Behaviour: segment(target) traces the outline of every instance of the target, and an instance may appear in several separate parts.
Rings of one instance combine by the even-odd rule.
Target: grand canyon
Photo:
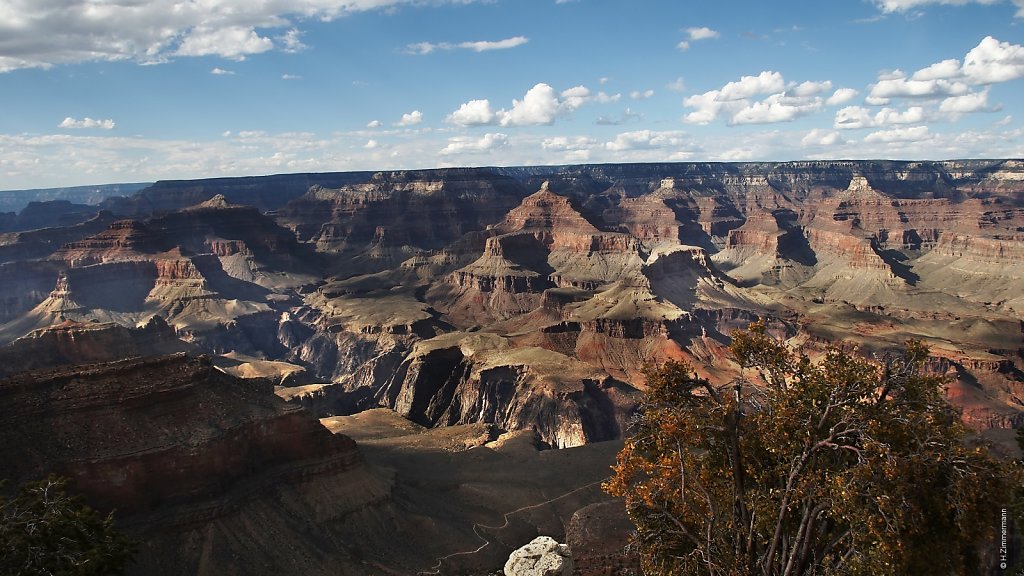
[[[305,174],[158,182],[120,196],[36,200],[0,216],[0,456],[13,483],[59,472],[100,511],[116,510],[120,526],[142,542],[132,574],[483,574],[498,570],[511,551],[543,533],[571,544],[578,574],[599,574],[622,535],[594,536],[623,516],[600,490],[645,389],[643,367],[681,359],[714,384],[726,384],[741,373],[728,351],[731,332],[762,320],[772,334],[814,358],[833,346],[865,356],[880,356],[915,338],[929,346],[928,372],[947,377],[949,398],[971,430],[1004,444],[1024,421],[1024,160],[612,164]]]

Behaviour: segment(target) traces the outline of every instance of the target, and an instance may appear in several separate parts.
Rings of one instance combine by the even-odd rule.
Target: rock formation
[[[7,341],[67,320],[111,322],[131,327],[158,314],[185,340],[210,353],[229,355],[225,368],[298,387],[280,394],[328,416],[385,405],[428,427],[483,422],[505,429],[534,428],[545,443],[560,447],[620,436],[643,384],[642,364],[673,359],[689,361],[700,375],[725,383],[738,372],[726,353],[730,331],[763,317],[775,331],[814,352],[835,343],[879,354],[915,337],[932,346],[937,368],[954,378],[951,394],[973,426],[1012,426],[1021,421],[1021,323],[1024,319],[1024,163],[1014,159],[946,162],[837,161],[776,163],[698,163],[435,170],[160,183],[123,202],[127,212],[157,215],[125,220],[103,213],[92,221],[66,228],[0,237],[0,338]],[[274,185],[285,191],[277,202],[269,197]]]
[[[559,543],[549,536],[539,536],[527,544],[512,552],[508,560],[503,567],[504,576],[571,576],[573,572],[573,563],[567,546]]]

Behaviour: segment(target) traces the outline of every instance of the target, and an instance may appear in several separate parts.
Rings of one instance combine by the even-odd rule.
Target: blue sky
[[[670,0],[0,0],[0,189],[294,172],[470,166],[655,161],[724,161],[841,158],[944,159],[974,157],[1024,157],[1024,0],[877,0],[681,2]]]

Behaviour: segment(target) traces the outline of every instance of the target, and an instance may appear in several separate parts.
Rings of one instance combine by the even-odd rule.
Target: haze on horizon
[[[669,161],[729,161],[852,158],[931,159],[1024,157],[1024,0],[842,0],[818,3],[729,1],[691,5],[665,0],[626,2],[591,0],[150,0],[0,0],[0,186],[0,190],[275,173],[466,166]]]

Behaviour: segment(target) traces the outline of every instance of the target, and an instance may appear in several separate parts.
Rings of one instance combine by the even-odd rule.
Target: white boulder
[[[505,576],[572,576],[573,566],[568,547],[564,544],[560,544],[552,538],[547,536],[540,536],[524,546],[512,552],[503,569]]]

